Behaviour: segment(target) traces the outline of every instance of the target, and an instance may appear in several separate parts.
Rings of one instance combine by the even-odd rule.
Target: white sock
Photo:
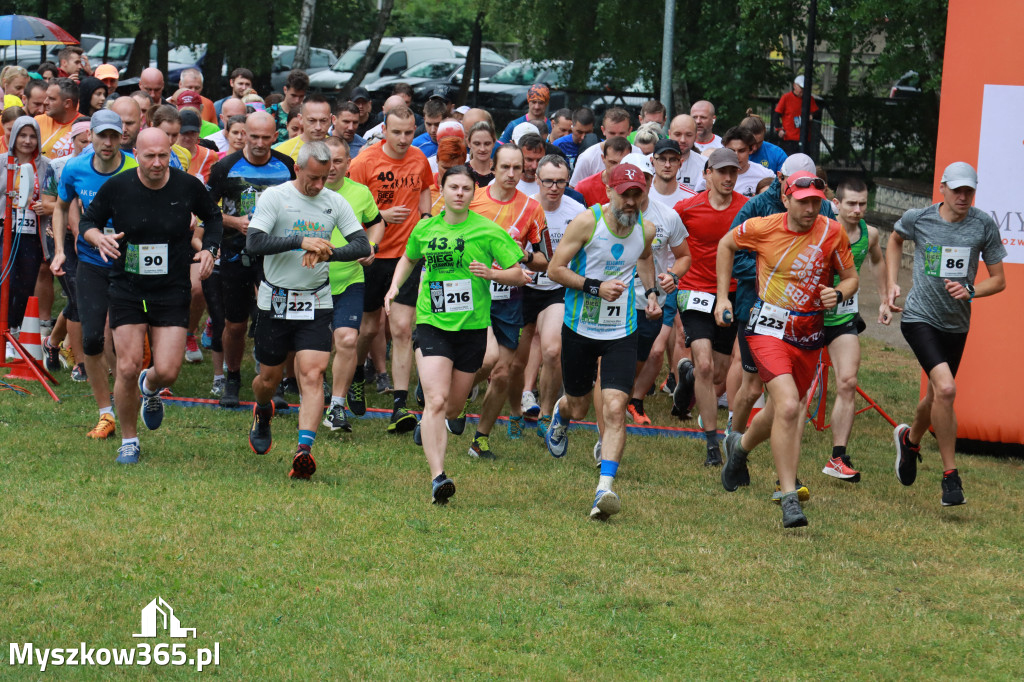
[[[133,438],[122,438],[122,446],[131,443],[132,443],[138,446],[139,442],[138,436]]]
[[[147,373],[141,385],[142,391],[147,397],[153,397],[159,394],[160,389],[153,389],[149,388],[148,383],[149,374]]]
[[[602,475],[599,479],[597,490],[604,490],[611,491],[615,476],[606,476]]]
[[[107,414],[111,416],[114,416],[113,407],[111,406],[107,406],[109,407],[101,408],[99,411],[99,415],[102,416],[105,414]]]
[[[332,395],[331,400],[331,407],[339,406],[344,407],[346,398],[345,396]]]
[[[214,376],[214,380],[215,382],[219,380],[224,380],[224,375],[222,374],[215,374]]]

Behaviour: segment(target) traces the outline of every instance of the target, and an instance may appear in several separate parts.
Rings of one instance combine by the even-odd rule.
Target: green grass
[[[292,483],[286,477],[295,440],[295,415],[275,418],[275,446],[268,456],[254,456],[246,445],[247,413],[171,406],[159,432],[142,431],[143,463],[130,469],[114,464],[117,442],[90,442],[83,435],[95,422],[95,407],[83,384],[61,383],[59,407],[31,383],[32,397],[0,392],[2,527],[0,534],[0,625],[5,653],[11,641],[47,646],[134,647],[140,609],[159,594],[171,604],[185,627],[199,628],[189,649],[220,643],[221,664],[206,671],[227,679],[492,679],[929,678],[1020,679],[1024,674],[1023,490],[1021,461],[960,457],[968,506],[940,507],[940,465],[934,443],[926,442],[918,483],[905,489],[894,478],[890,426],[876,413],[859,416],[849,449],[865,480],[852,486],[821,475],[832,435],[805,428],[801,477],[811,490],[808,529],[785,532],[770,497],[775,478],[766,446],[751,455],[752,486],[731,495],[721,489],[717,470],[704,470],[702,441],[630,436],[616,485],[624,510],[607,525],[586,520],[597,477],[590,452],[597,434],[573,430],[568,457],[553,461],[533,432],[513,443],[497,430],[491,445],[502,457],[493,465],[466,456],[471,434],[451,439],[447,469],[459,488],[447,509],[430,506],[427,464],[409,436],[385,436],[383,420],[356,421],[354,435],[320,433],[315,450],[320,468],[311,483]],[[911,356],[865,339],[862,386],[899,421],[908,420],[917,394],[918,372]],[[205,398],[209,389],[209,356],[203,365],[185,369],[174,393]],[[98,679],[154,674],[155,669],[51,668],[48,673]],[[667,395],[647,400],[656,424],[670,425]],[[38,668],[9,668],[4,660],[0,678],[39,678]],[[189,677],[195,672],[175,667],[159,673]],[[370,405],[384,407],[388,399],[373,396]]]

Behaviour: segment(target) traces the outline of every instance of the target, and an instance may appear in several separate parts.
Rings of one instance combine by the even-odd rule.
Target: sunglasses
[[[806,189],[812,187],[820,191],[825,191],[825,182],[821,178],[815,177],[801,177],[789,181],[788,189]]]

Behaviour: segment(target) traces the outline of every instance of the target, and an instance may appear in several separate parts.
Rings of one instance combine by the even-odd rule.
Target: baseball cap
[[[812,173],[805,171],[799,171],[787,177],[783,187],[785,194],[799,200],[810,197],[817,197],[823,200],[826,198],[824,192],[824,181]]]
[[[538,83],[531,86],[528,91],[527,98],[527,102],[550,102],[550,90],[548,86],[542,83]]]
[[[110,78],[119,79],[119,72],[116,66],[109,64],[100,64],[94,71],[94,77],[102,80]]]
[[[202,103],[201,96],[196,91],[190,90],[184,90],[177,96],[177,106],[179,110],[187,107],[191,107],[198,110],[201,109]]]
[[[181,123],[180,133],[197,132],[201,131],[201,123],[199,117],[195,112],[189,111],[184,111],[180,113]]]
[[[94,134],[98,134],[108,130],[114,130],[120,134],[123,134],[123,124],[121,118],[116,112],[105,109],[101,109],[93,114],[90,123],[90,127]]]
[[[466,105],[462,105],[462,106],[455,108],[455,112],[463,115],[469,112],[470,111],[470,107]]]
[[[649,157],[643,154],[635,152],[631,152],[621,159],[620,164],[630,164],[635,166],[645,173],[645,174],[653,176],[655,173],[653,166]]]
[[[717,169],[729,167],[734,167],[738,169],[740,166],[737,153],[733,150],[729,148],[717,148],[712,151],[708,158],[707,167],[713,169]]]
[[[369,101],[371,98],[366,88],[360,86],[353,89],[350,99],[354,102],[361,99]]]
[[[681,150],[677,141],[673,139],[668,138],[664,139],[659,139],[655,144],[653,152],[656,155],[665,152],[672,152],[678,155],[681,155]]]
[[[646,189],[646,180],[641,169],[634,165],[621,162],[613,168],[609,180],[608,185],[619,194],[622,194],[629,190],[634,188],[644,190]]]
[[[465,139],[465,130],[461,123],[455,120],[444,120],[439,126],[435,137],[439,140],[445,137],[453,136]]]
[[[512,132],[511,138],[514,143],[518,144],[522,137],[528,134],[540,134],[539,128],[535,125],[527,121],[525,121],[516,125]]]
[[[782,174],[787,177],[799,171],[804,171],[813,174],[817,173],[814,161],[808,155],[801,153],[796,153],[788,157],[781,167]]]
[[[805,78],[802,74],[794,77],[793,83],[802,88],[804,87],[805,82]]]
[[[977,188],[977,174],[972,166],[965,162],[954,162],[947,166],[942,175],[941,181],[947,185],[950,189],[956,189],[965,186],[975,189]]]
[[[451,100],[448,87],[444,85],[438,85],[432,92],[428,99],[438,99],[442,100],[446,102],[450,102]]]

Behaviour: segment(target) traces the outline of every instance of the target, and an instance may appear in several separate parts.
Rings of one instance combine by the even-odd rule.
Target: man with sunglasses
[[[768,401],[744,434],[732,433],[725,439],[727,462],[720,475],[724,489],[731,492],[750,481],[745,459],[753,448],[769,438],[782,494],[780,499],[785,529],[808,525],[800,506],[796,482],[802,430],[803,399],[813,379],[824,338],[824,312],[856,294],[859,282],[846,231],[837,222],[819,215],[826,184],[807,170],[791,174],[783,185],[785,213],[750,219],[728,232],[719,243],[717,263],[717,298],[714,310],[716,324],[726,327],[732,320],[733,305],[728,296],[735,252],[742,247],[757,253],[758,295],[747,326],[747,341],[759,374],[768,389]],[[840,282],[833,286],[833,274],[838,273]]]
[[[912,425],[900,424],[894,431],[896,454],[895,471],[900,484],[909,486],[915,483],[922,439],[931,425],[934,431],[944,470],[941,502],[943,506],[961,505],[966,502],[954,455],[957,427],[954,403],[956,392],[955,379],[966,343],[973,299],[997,294],[1005,288],[1006,282],[1002,262],[1007,254],[996,223],[988,213],[972,206],[977,185],[977,173],[966,162],[954,162],[945,169],[941,178],[940,192],[944,201],[924,209],[911,209],[897,222],[889,239],[886,255],[888,295],[883,306],[894,312],[902,311],[901,330],[928,377],[927,393],[918,404]],[[913,284],[903,308],[895,306],[901,293],[897,280],[903,243],[906,239],[915,242]],[[979,257],[983,257],[989,277],[975,286]]]

